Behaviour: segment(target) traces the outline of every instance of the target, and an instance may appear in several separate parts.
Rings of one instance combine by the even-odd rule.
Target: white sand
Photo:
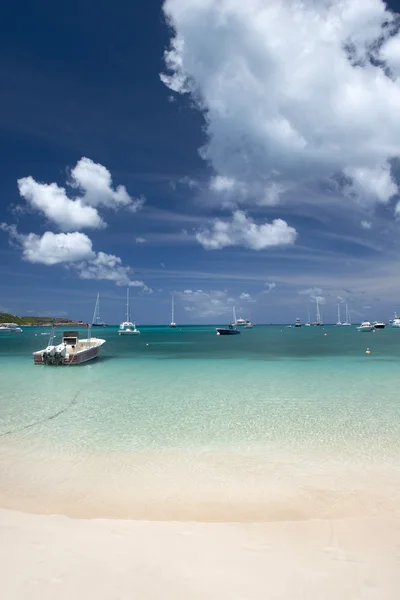
[[[398,600],[400,596],[400,520],[379,518],[257,523],[196,523],[107,520],[78,520],[60,516],[41,516],[0,510],[0,599],[5,600],[196,600],[201,599],[214,600],[284,600]]]

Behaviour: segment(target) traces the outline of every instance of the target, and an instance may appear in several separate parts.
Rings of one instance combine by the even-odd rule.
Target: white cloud
[[[386,203],[396,194],[398,190],[397,185],[392,177],[390,163],[386,162],[375,168],[344,168],[344,174],[350,177],[352,183],[349,189],[350,194],[355,196],[358,200],[365,204],[377,202]]]
[[[173,32],[170,49],[164,54],[168,74],[161,74],[161,80],[176,93],[188,93],[205,116],[207,141],[200,154],[214,168],[215,174],[210,186],[216,192],[242,191],[237,200],[243,200],[243,191],[248,201],[276,203],[287,188],[332,177],[340,181],[342,174],[351,179],[353,193],[361,203],[386,202],[399,191],[391,173],[390,160],[400,156],[400,122],[396,115],[400,101],[400,38],[394,14],[387,10],[383,0],[326,0],[318,2],[311,0],[248,0],[165,0],[164,12]],[[381,67],[383,60],[391,73]]]
[[[185,311],[193,314],[193,318],[203,318],[216,317],[226,315],[227,321],[232,313],[232,308],[234,300],[228,293],[226,290],[220,291],[216,290],[206,291],[200,289],[196,290],[187,289],[183,292],[177,292],[175,295],[179,297]]]
[[[85,228],[101,228],[107,226],[98,211],[99,206],[111,209],[126,208],[134,212],[142,207],[145,200],[142,196],[136,199],[129,196],[124,186],[112,187],[111,173],[102,165],[95,163],[90,159],[83,157],[72,170],[70,176],[69,186],[78,190],[79,194],[71,199],[68,195],[65,188],[53,183],[48,184],[35,181],[31,176],[22,178],[18,180],[19,193],[28,203],[31,207],[43,213],[47,219],[57,225],[62,231],[79,230]]]
[[[232,191],[235,187],[236,182],[233,178],[225,177],[217,175],[211,178],[209,186],[211,190],[218,192]]]
[[[142,237],[136,237],[136,242],[137,244],[141,244],[146,243],[146,239]]]
[[[119,286],[141,287],[143,292],[152,293],[151,289],[145,285],[143,281],[133,279],[133,270],[128,266],[123,266],[119,257],[101,252],[95,253],[92,247],[92,242],[88,236],[80,232],[58,233],[47,231],[41,237],[33,233],[25,234],[19,233],[14,225],[9,225],[0,222],[0,229],[8,233],[11,242],[22,249],[22,257],[26,262],[42,264],[50,266],[60,264],[75,269],[81,279],[108,280]]]
[[[277,219],[270,223],[266,223],[258,225],[242,211],[235,211],[231,219],[227,220],[215,219],[210,229],[203,229],[196,234],[196,239],[208,250],[214,250],[223,248],[228,246],[239,245],[255,250],[259,250],[277,246],[293,244],[297,236],[296,230],[281,219]]]
[[[30,176],[18,180],[18,186],[20,195],[29,203],[31,207],[41,212],[51,221],[57,225],[60,229],[64,230],[90,228],[101,228],[106,226],[96,209],[90,206],[85,206],[80,198],[72,200],[67,197],[65,189],[54,183],[48,184],[38,183]]]
[[[18,233],[16,226],[9,226],[4,223],[0,224],[1,229],[9,233],[10,237],[22,248],[23,255],[23,259],[31,263],[39,263],[47,265],[53,265],[63,263],[72,263],[84,260],[89,260],[95,257],[90,238],[86,235],[80,232],[66,233],[55,233],[48,231],[41,236],[31,233],[26,235]]]
[[[272,290],[276,288],[276,283],[274,282],[267,282],[264,284],[266,289],[261,292],[263,294],[267,294],[271,292]]]
[[[123,266],[120,258],[114,255],[99,252],[93,260],[83,262],[75,266],[81,279],[107,280],[111,281],[120,286],[140,287],[145,292],[150,293],[153,291],[145,285],[143,281],[136,280],[132,279],[133,271],[129,266]]]
[[[298,291],[298,294],[302,295],[306,295],[312,297],[318,296],[322,294],[322,289],[317,287],[311,287],[313,288],[309,288],[302,290]]]
[[[243,301],[254,303],[255,301],[249,293],[244,293],[244,292],[240,294],[239,299]]]
[[[361,227],[365,229],[370,229],[372,228],[372,224],[371,222],[366,220],[362,220],[361,223]]]

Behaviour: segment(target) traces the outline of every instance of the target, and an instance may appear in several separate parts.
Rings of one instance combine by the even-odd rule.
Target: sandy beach
[[[400,524],[399,520],[368,519],[319,520],[302,522],[241,523],[193,523],[108,520],[77,520],[59,516],[41,516],[0,510],[1,539],[0,546],[2,573],[0,588],[1,597],[8,600],[82,600],[177,599],[259,600],[269,598],[284,600],[303,599],[346,600],[397,600],[400,586]]]

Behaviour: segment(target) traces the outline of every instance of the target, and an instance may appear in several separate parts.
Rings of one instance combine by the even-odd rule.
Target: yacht
[[[100,319],[100,305],[99,294],[98,292],[92,322],[92,327],[107,327],[106,323]]]
[[[324,324],[321,317],[319,305],[319,299],[320,298],[316,297],[316,321],[312,324],[315,326],[323,326]]]
[[[397,313],[395,313],[393,320],[391,322],[391,326],[397,328],[399,328],[400,326],[400,319],[397,315]]]
[[[346,317],[345,322],[342,323],[342,326],[351,326],[351,320],[350,313],[347,302],[346,304]]]
[[[337,307],[337,321],[336,325],[339,326],[341,326],[342,325],[340,313],[340,305],[338,302]]]
[[[22,333],[23,330],[15,323],[0,323],[0,334],[7,333]]]
[[[229,328],[216,328],[217,335],[236,335],[242,333],[233,325],[231,324],[227,327]]]
[[[309,327],[311,326],[310,317],[310,312],[308,309],[308,318],[306,324],[305,322],[305,326]]]
[[[296,318],[295,325],[295,327],[301,327],[302,325],[300,318]]]
[[[171,321],[169,327],[174,328],[176,328],[176,323],[174,319],[174,295],[172,295],[172,299],[171,316]]]
[[[377,329],[384,329],[386,326],[387,325],[383,322],[378,321],[374,321],[373,324],[374,328]]]
[[[126,320],[120,324],[118,332],[119,335],[137,335],[141,333],[136,327],[135,323],[130,320],[130,315],[129,292],[129,288],[127,288],[127,292],[126,315]]]
[[[359,327],[357,327],[357,330],[363,332],[369,332],[374,330],[374,326],[368,321],[363,321]]]

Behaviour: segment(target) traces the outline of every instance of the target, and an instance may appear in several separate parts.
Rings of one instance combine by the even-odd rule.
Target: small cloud
[[[372,224],[371,222],[366,220],[362,220],[361,223],[361,227],[368,230],[372,228]]]
[[[142,237],[136,237],[136,243],[138,244],[142,244],[146,243],[146,239]]]
[[[261,293],[266,294],[270,293],[271,291],[277,287],[275,282],[266,282],[264,285],[266,289],[261,292]]]
[[[255,301],[250,294],[244,292],[240,294],[239,298],[240,300],[252,303],[256,302]]]
[[[270,223],[257,224],[242,211],[237,210],[233,214],[231,219],[223,220],[216,218],[213,222],[211,229],[205,228],[196,234],[197,241],[207,250],[216,250],[231,246],[243,246],[257,251],[268,248],[294,244],[297,236],[296,230],[281,219],[276,219]]]

